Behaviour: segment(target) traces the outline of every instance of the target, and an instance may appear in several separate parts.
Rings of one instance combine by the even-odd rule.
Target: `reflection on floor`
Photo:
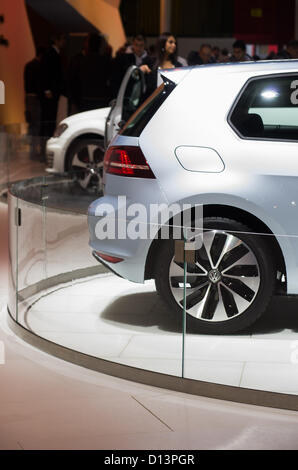
[[[143,285],[135,284],[112,275],[107,274],[83,281],[76,281],[72,284],[62,285],[32,299],[36,303],[28,310],[20,308],[19,320],[27,327],[42,337],[87,354],[136,367],[178,376],[182,374],[182,319],[175,318],[171,312],[165,307],[156,294],[154,283],[150,281]],[[298,323],[297,309],[298,301],[290,298],[275,298],[266,315],[254,325],[252,330],[229,336],[210,336],[200,335],[188,328],[185,343],[185,377],[200,380],[248,388],[294,394],[298,394],[298,345],[297,341]]]

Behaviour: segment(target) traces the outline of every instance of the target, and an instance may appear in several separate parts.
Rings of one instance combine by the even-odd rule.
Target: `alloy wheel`
[[[236,235],[223,231],[211,230],[203,233],[201,247],[195,253],[195,264],[187,263],[186,282],[186,310],[188,314],[198,319],[210,322],[225,322],[238,316],[247,310],[254,301],[260,287],[260,269],[256,258],[250,247]],[[177,263],[173,257],[170,265],[169,276],[170,286],[174,300],[183,308],[184,284],[184,268],[183,263]]]
[[[83,146],[74,152],[71,164],[71,172],[77,182],[84,190],[91,189],[97,190],[99,193],[103,188],[103,164],[104,150],[103,145],[101,146],[91,143],[87,143]]]

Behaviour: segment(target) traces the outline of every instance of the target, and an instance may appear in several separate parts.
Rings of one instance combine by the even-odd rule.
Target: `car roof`
[[[298,60],[295,59],[283,60],[270,60],[254,61],[234,63],[221,63],[198,65],[172,69],[165,69],[161,71],[161,74],[165,76],[169,79],[177,83],[188,73],[192,71],[192,73],[200,73],[207,70],[209,72],[216,69],[216,72],[225,73],[231,73],[235,72],[239,73],[243,72],[244,73],[273,73],[298,72]]]

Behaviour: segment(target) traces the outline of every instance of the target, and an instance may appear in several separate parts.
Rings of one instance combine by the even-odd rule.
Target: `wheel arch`
[[[268,226],[256,216],[242,209],[226,205],[204,205],[204,217],[215,217],[228,218],[239,222],[251,228],[256,233],[272,235],[268,237],[270,250],[276,262],[277,270],[278,271],[285,275],[286,280],[287,279],[286,272],[286,265],[282,250],[278,241]],[[153,279],[156,255],[158,249],[164,241],[157,238],[153,240],[147,255],[145,269],[145,279]],[[172,226],[172,218],[168,224]],[[287,287],[285,283],[284,288],[286,292]]]

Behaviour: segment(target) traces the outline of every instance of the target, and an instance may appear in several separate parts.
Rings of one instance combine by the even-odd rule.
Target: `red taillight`
[[[99,252],[95,252],[96,255],[100,258],[110,263],[115,264],[116,264],[123,261],[123,258],[114,257],[106,254],[104,253]]]
[[[107,151],[104,158],[104,168],[106,173],[111,174],[122,176],[144,178],[149,178],[154,179],[155,177],[152,171],[141,150],[139,146],[128,146],[126,147],[110,147]]]

